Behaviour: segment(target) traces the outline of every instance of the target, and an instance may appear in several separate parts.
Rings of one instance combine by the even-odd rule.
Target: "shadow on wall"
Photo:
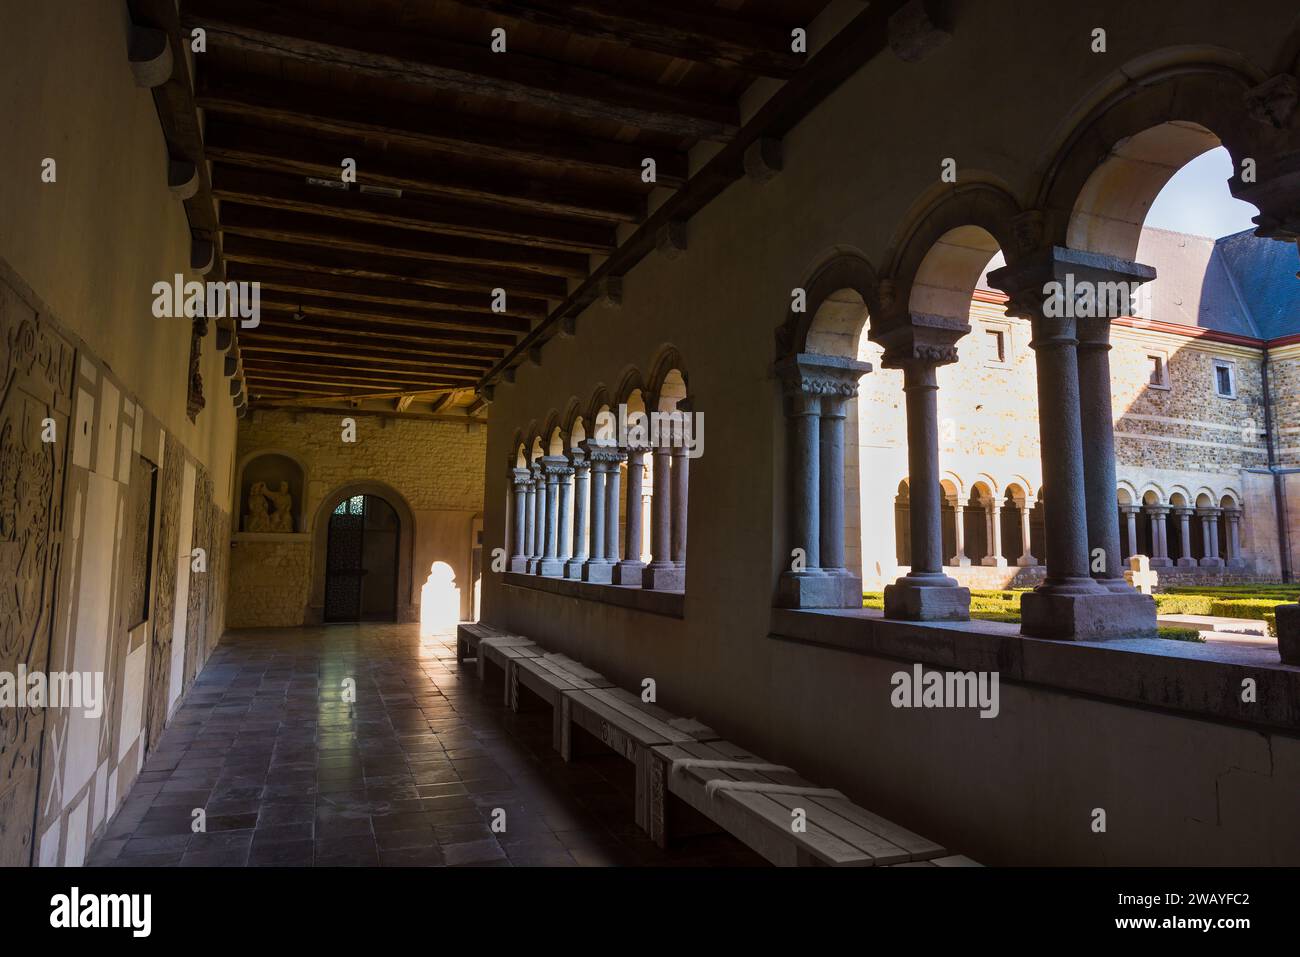
[[[456,583],[454,571],[448,563],[436,560],[431,567],[430,573],[421,591],[421,632],[426,633],[454,629],[460,618],[461,600],[459,587]]]

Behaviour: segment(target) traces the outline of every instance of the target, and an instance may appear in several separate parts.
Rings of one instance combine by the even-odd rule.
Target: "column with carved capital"
[[[528,495],[531,472],[526,468],[518,467],[511,470],[514,500],[512,554],[510,559],[509,570],[513,572],[526,572],[528,555],[528,530],[529,524],[527,516]]]
[[[533,523],[535,531],[532,555],[528,564],[528,573],[536,574],[545,555],[547,534],[547,480],[540,456],[533,464],[532,469],[533,481],[535,489]]]
[[[1169,567],[1173,564],[1167,553],[1167,542],[1166,519],[1169,511],[1168,507],[1159,505],[1144,506],[1143,511],[1148,517],[1150,524],[1151,547],[1150,568]]]
[[[643,514],[642,507],[644,462],[645,448],[630,444],[626,451],[627,461],[627,513],[625,521],[623,559],[615,566],[613,583],[640,587],[645,566],[642,560]],[[654,489],[655,498],[659,497],[658,475]]]
[[[1248,564],[1241,551],[1240,532],[1240,524],[1242,513],[1241,508],[1224,508],[1224,515],[1226,520],[1227,546],[1226,565],[1231,568],[1243,568]]]
[[[605,553],[611,569],[611,582],[613,568],[620,561],[619,540],[619,529],[621,506],[620,494],[621,490],[621,465],[626,459],[626,452],[612,447],[607,451],[611,458],[606,479],[606,524]]]
[[[665,444],[661,444],[652,451],[653,469],[653,489],[651,505],[651,545],[652,561],[643,569],[643,583],[645,588],[661,590],[681,590],[684,585],[683,569],[673,561],[671,550],[673,491],[671,476],[671,464],[672,448]]]
[[[858,380],[872,369],[868,363],[838,357],[800,353],[779,361],[775,370],[783,384],[790,427],[789,461],[790,477],[786,500],[789,518],[788,564],[781,574],[777,599],[782,606],[800,608],[835,607],[862,607],[861,577],[844,568],[844,403],[856,397]]]
[[[538,573],[547,577],[560,577],[563,573],[565,562],[559,552],[560,526],[560,487],[562,482],[566,482],[572,471],[564,455],[548,455],[541,459],[542,467],[547,487],[546,500],[546,540],[544,553],[539,562]]]
[[[573,491],[574,517],[572,528],[572,556],[566,564],[565,578],[581,580],[583,567],[589,555],[589,542],[590,464],[583,449],[575,448],[570,451],[570,459],[574,473]]]
[[[957,496],[947,496],[948,503],[954,515],[954,554],[948,561],[949,565],[955,567],[967,567],[971,565],[971,560],[965,553],[965,509],[962,500]]]
[[[1189,507],[1176,507],[1172,509],[1174,515],[1180,520],[1180,554],[1175,564],[1179,567],[1196,567],[1198,563],[1192,554],[1191,533],[1191,519],[1195,510]]]
[[[684,569],[686,562],[687,541],[690,455],[685,445],[675,445],[672,450],[672,483],[671,548],[673,563]]]
[[[1213,507],[1203,507],[1196,510],[1202,526],[1203,557],[1198,564],[1205,567],[1223,567],[1224,562],[1219,553],[1218,520],[1220,509]]]
[[[610,446],[589,441],[583,443],[591,469],[589,549],[589,556],[583,564],[581,576],[583,581],[608,584],[611,580],[613,562],[609,560],[606,553],[608,513],[607,482],[611,465],[617,470],[617,451]]]
[[[989,274],[989,283],[1009,295],[1008,314],[1028,318],[1032,325],[1031,347],[1035,352],[1043,480],[1046,490],[1046,576],[1042,584],[1021,598],[1022,635],[1061,640],[1098,640],[1123,637],[1155,637],[1155,601],[1113,577],[1122,574],[1116,513],[1113,427],[1107,347],[1100,326],[1130,309],[1130,285],[1113,286],[1118,275],[1135,284],[1154,277],[1154,270],[1108,256],[1059,247],[1036,250]],[[1080,323],[1094,323],[1083,328],[1085,377],[1080,380]],[[1085,407],[1089,421],[1086,434],[1083,421]]]
[[[1002,513],[1001,506],[996,499],[990,499],[986,506],[988,554],[981,561],[982,565],[994,567],[1007,567],[1007,561],[1003,554],[1002,535]]]
[[[522,571],[530,573],[535,565],[538,529],[536,518],[537,514],[537,496],[538,476],[534,466],[530,466],[525,470],[528,472],[526,502],[526,559]]]
[[[1033,498],[1027,496],[1019,504],[1019,510],[1022,548],[1021,555],[1015,560],[1018,567],[1028,567],[1037,566],[1038,560],[1032,553],[1032,533],[1031,518],[1035,503]]]
[[[908,574],[884,588],[885,617],[912,620],[969,620],[970,592],[943,572],[942,541],[942,496],[938,440],[937,369],[958,360],[956,343],[970,328],[964,320],[934,316],[909,315],[894,328],[876,335],[885,349],[882,366],[903,370],[908,450],[911,552],[912,563]]]

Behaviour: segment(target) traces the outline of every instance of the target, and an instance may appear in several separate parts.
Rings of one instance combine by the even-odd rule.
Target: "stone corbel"
[[[773,369],[781,380],[787,396],[826,396],[849,398],[858,395],[858,382],[861,376],[868,374],[872,368],[870,363],[840,357],[808,353],[799,353],[778,361]]]
[[[958,359],[957,342],[970,331],[969,323],[962,319],[926,314],[910,314],[901,325],[882,331],[875,339],[884,349],[882,367],[892,369],[905,369],[910,365],[937,366],[955,363]]]

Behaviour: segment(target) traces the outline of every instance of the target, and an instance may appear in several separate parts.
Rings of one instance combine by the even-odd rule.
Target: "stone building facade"
[[[1281,247],[1245,232],[1219,241],[1158,230],[1145,230],[1138,259],[1155,267],[1158,277],[1135,298],[1133,314],[1113,322],[1110,358],[1122,555],[1146,554],[1166,584],[1280,579],[1300,545],[1300,534],[1283,499],[1297,494],[1296,457],[1296,382],[1300,357],[1300,297]],[[1006,315],[1007,297],[981,281],[970,307],[971,333],[961,342],[962,361],[938,370],[945,565],[948,575],[973,588],[1037,585],[1043,574],[1043,494],[1035,374],[1029,321]],[[882,348],[867,339],[864,330],[857,355],[874,369],[860,380],[850,450],[848,519],[861,535],[850,538],[850,557],[861,564],[864,588],[879,590],[905,572],[909,564],[906,432],[899,411],[903,374],[881,367]]]

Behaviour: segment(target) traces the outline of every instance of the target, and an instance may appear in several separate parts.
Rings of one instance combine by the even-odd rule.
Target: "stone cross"
[[[1144,595],[1150,595],[1158,582],[1158,573],[1151,570],[1149,557],[1144,555],[1133,555],[1128,559],[1129,567],[1124,576],[1131,585]]]

